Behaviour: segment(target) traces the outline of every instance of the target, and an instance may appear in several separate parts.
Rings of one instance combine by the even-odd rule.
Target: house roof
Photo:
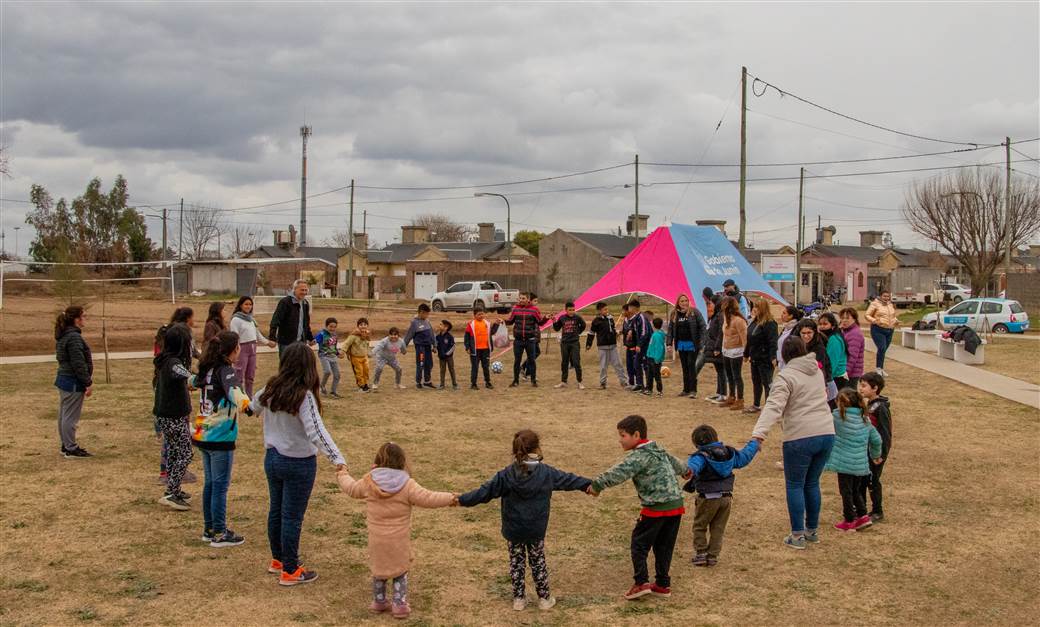
[[[845,257],[874,264],[885,250],[870,247],[866,247],[842,245],[832,245],[812,244],[803,252],[808,253],[814,253],[826,257]]]
[[[637,238],[633,236],[620,236],[611,234],[564,231],[568,234],[578,239],[607,256],[617,258],[623,258],[629,254],[638,244]]]
[[[478,261],[486,259],[505,249],[505,241],[495,242],[429,242],[409,244],[396,243],[388,245],[382,249],[365,251],[369,263],[381,263],[402,264],[414,258],[422,251],[431,246],[436,248],[444,254],[452,261]]]
[[[264,245],[257,248],[250,256],[257,257],[286,258],[300,257],[317,258],[332,264],[336,265],[339,256],[346,252],[348,248],[305,246],[298,247],[294,253],[287,248],[271,245]]]

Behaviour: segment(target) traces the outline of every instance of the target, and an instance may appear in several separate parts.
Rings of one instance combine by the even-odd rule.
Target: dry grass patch
[[[994,336],[993,343],[987,345],[985,349],[986,363],[981,368],[1034,384],[1040,385],[1040,342],[1032,339],[1022,339]]]
[[[1038,521],[1040,416],[1038,412],[893,362],[890,390],[895,416],[895,445],[885,475],[888,521],[864,533],[841,535],[828,526],[841,515],[835,477],[825,474],[822,543],[800,553],[780,546],[787,527],[782,474],[772,466],[781,454],[778,433],[751,466],[738,473],[735,505],[718,568],[693,569],[689,515],[684,521],[673,567],[674,597],[627,604],[619,596],[632,582],[627,540],[639,508],[630,484],[607,492],[597,500],[575,492],[556,495],[547,543],[553,590],[561,604],[551,612],[512,612],[505,544],[500,535],[498,505],[416,512],[413,522],[416,556],[411,573],[413,624],[645,624],[648,620],[678,624],[781,624],[1028,623],[1038,614]],[[314,585],[283,590],[265,570],[267,497],[261,428],[248,417],[242,426],[229,499],[229,524],[248,539],[243,546],[220,550],[201,545],[199,504],[181,514],[156,505],[158,450],[152,430],[148,361],[113,362],[114,385],[99,385],[81,423],[81,442],[98,456],[88,461],[59,458],[53,368],[45,364],[0,368],[0,524],[5,571],[0,580],[0,619],[6,625],[78,624],[348,624],[392,622],[370,616],[363,506],[338,492],[332,469],[322,460],[302,537],[301,556],[321,577]],[[366,472],[379,443],[392,439],[408,450],[417,480],[432,489],[468,490],[508,463],[511,433],[528,425],[541,433],[548,463],[591,476],[621,457],[613,424],[628,412],[648,415],[652,436],[678,456],[690,452],[689,432],[701,421],[715,425],[728,443],[743,444],[753,419],[677,397],[674,377],[663,399],[649,399],[615,390],[505,389],[506,377],[495,391],[427,392],[385,389],[327,404],[326,419],[354,474]],[[558,353],[540,361],[544,384],[555,382]],[[260,372],[270,375],[274,359],[265,354]],[[705,371],[701,391],[712,387],[712,375]],[[184,486],[198,495],[200,484]]]

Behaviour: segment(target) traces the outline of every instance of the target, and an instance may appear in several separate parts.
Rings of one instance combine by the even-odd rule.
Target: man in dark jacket
[[[273,338],[278,344],[279,356],[287,346],[299,341],[305,341],[313,346],[313,335],[310,328],[310,303],[306,300],[309,290],[309,284],[304,279],[297,279],[292,285],[292,292],[279,301],[272,317],[268,337]]]
[[[621,363],[620,357],[617,346],[617,333],[614,319],[610,314],[606,303],[600,301],[596,306],[597,314],[590,326],[590,332],[587,336],[586,343],[586,351],[591,348],[595,339],[599,354],[600,374],[600,389],[606,389],[608,367],[613,367],[618,378],[619,384],[624,390],[629,387],[625,371]]]
[[[530,379],[533,387],[537,387],[536,370],[536,352],[538,339],[540,335],[540,327],[550,319],[543,316],[538,308],[530,303],[529,295],[521,292],[518,304],[512,308],[509,317],[500,322],[513,327],[514,378],[509,387],[518,387],[522,362],[525,353],[530,366]]]
[[[553,324],[554,330],[561,332],[560,344],[561,348],[561,383],[554,387],[559,388],[566,387],[570,368],[574,368],[579,389],[584,389],[580,357],[580,336],[585,330],[586,324],[583,318],[576,313],[574,302],[566,302],[565,307],[565,314],[560,316]]]

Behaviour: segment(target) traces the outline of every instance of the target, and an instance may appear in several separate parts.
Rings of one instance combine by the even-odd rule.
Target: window
[[[1020,304],[1016,301],[1009,302],[1010,311],[1014,314],[1023,313],[1024,310]]]
[[[482,290],[493,290],[497,289],[496,285],[494,283],[490,282],[482,282],[480,288]]]
[[[471,283],[456,283],[446,290],[447,293],[453,293],[466,292],[471,289]]]
[[[983,302],[981,308],[981,314],[985,315],[988,314],[998,314],[1002,312],[1003,308],[1002,303],[990,302]]]
[[[950,309],[947,313],[950,315],[972,315],[978,312],[979,301],[965,301]]]

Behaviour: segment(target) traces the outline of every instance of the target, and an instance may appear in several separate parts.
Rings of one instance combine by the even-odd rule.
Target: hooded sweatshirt
[[[432,347],[434,343],[434,334],[432,325],[428,319],[423,319],[416,317],[412,321],[403,339],[405,348],[411,341],[418,347]]]
[[[435,492],[423,488],[404,470],[377,467],[357,481],[345,470],[338,472],[337,479],[342,491],[353,498],[366,501],[366,518],[369,538],[368,545],[370,566],[373,578],[386,579],[395,578],[409,571],[412,553],[410,539],[412,506],[429,508],[446,507],[452,503],[454,494],[447,492]]]
[[[191,412],[192,408],[188,382],[192,375],[187,366],[190,362],[190,342],[184,342],[189,336],[185,333],[171,331],[166,334],[162,351],[153,361],[155,368],[155,397],[153,407],[153,416],[169,418],[187,417]]]
[[[559,470],[543,462],[538,458],[530,458],[521,465],[514,463],[501,470],[482,486],[459,497],[459,506],[470,507],[501,497],[501,533],[507,541],[515,543],[533,543],[544,539],[550,514],[550,502],[553,491],[584,490],[592,483],[589,479]]]
[[[677,476],[686,474],[688,468],[654,441],[645,441],[631,450],[623,460],[598,476],[592,483],[593,490],[597,492],[632,479],[643,508],[642,514],[646,516],[674,515],[683,513],[683,499]]]
[[[193,386],[199,389],[200,397],[199,409],[192,423],[192,442],[199,448],[210,450],[233,450],[237,439],[239,413],[251,414],[250,399],[241,388],[239,380],[233,367],[228,364],[223,364],[195,377]]]
[[[827,395],[822,372],[815,354],[809,353],[788,362],[774,377],[766,403],[753,430],[753,436],[764,439],[776,422],[782,423],[784,442],[822,435],[834,435],[834,427],[830,409],[827,403]]]
[[[693,490],[709,498],[725,492],[732,492],[734,483],[732,476],[733,470],[747,466],[753,460],[759,449],[757,440],[750,440],[741,451],[725,445],[720,441],[700,446],[697,451],[689,456],[687,466],[693,474],[692,483]]]

